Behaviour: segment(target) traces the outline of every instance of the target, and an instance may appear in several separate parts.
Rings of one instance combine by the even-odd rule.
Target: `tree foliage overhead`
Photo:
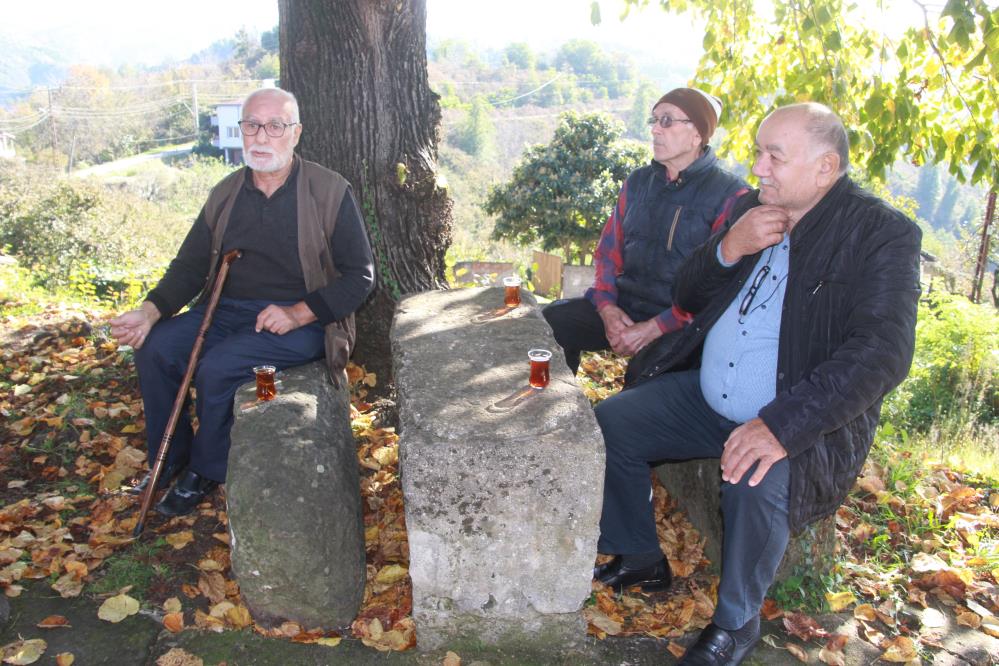
[[[901,154],[916,164],[945,161],[951,173],[963,180],[999,185],[999,84],[999,8],[991,8],[986,0],[948,0],[938,18],[922,0],[881,0],[880,7],[912,1],[922,13],[922,21],[895,40],[871,27],[859,4],[848,0],[773,0],[773,19],[762,16],[755,0],[657,0],[669,12],[692,12],[705,19],[704,52],[692,82],[721,97],[726,106],[721,123],[729,130],[720,149],[747,162],[758,123],[772,108],[797,101],[818,101],[836,109],[851,132],[852,159],[860,167],[879,179]],[[655,0],[625,0],[626,7],[645,7]]]
[[[631,171],[649,158],[648,149],[640,144],[620,140],[624,127],[605,114],[581,114],[569,112],[562,115],[551,143],[528,147],[509,181],[492,189],[484,205],[485,212],[498,217],[493,234],[496,239],[507,239],[519,244],[528,245],[540,240],[544,251],[562,250],[567,261],[576,257],[581,261],[586,254],[592,254],[608,213],[612,209],[622,182]]]

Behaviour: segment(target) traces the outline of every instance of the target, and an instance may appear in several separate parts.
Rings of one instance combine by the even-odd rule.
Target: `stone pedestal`
[[[719,459],[699,459],[676,463],[666,463],[657,467],[656,472],[670,496],[678,500],[678,508],[684,511],[692,524],[706,539],[704,552],[715,568],[720,572],[723,529],[720,489],[721,479]],[[808,573],[818,576],[831,570],[835,546],[835,517],[831,516],[810,526],[797,537],[792,537],[775,579],[776,584],[793,575]]]
[[[268,626],[292,619],[307,628],[347,626],[355,617],[362,599],[366,577],[363,527],[356,449],[349,421],[349,396],[346,389],[336,389],[327,378],[324,360],[278,373],[278,395],[272,402],[256,403],[253,383],[237,391],[226,490],[233,568],[244,599],[256,622]]]
[[[483,288],[423,293],[400,302],[391,333],[400,413],[400,464],[410,548],[410,569],[418,644],[424,650],[464,639],[491,644],[572,644],[585,638],[585,624],[579,612],[590,591],[601,507],[604,466],[603,440],[591,408],[565,364],[564,358],[531,295],[522,293],[523,305],[510,311],[503,309],[503,289]],[[527,350],[540,347],[552,350],[550,385],[542,390],[530,389]]]

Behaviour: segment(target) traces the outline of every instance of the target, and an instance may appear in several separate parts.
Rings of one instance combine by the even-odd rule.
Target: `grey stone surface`
[[[587,266],[563,265],[562,270],[562,298],[569,298],[580,297],[584,295],[587,289],[593,286],[595,275],[595,267],[591,265]]]
[[[502,289],[484,288],[423,293],[401,301],[391,331],[400,416],[400,462],[410,549],[410,572],[419,647],[433,648],[449,641],[471,639],[494,645],[571,644],[584,638],[585,625],[578,611],[589,595],[601,507],[605,448],[591,408],[575,382],[531,295],[524,293],[522,306],[508,312],[502,308]],[[527,350],[540,347],[552,350],[550,386],[540,391],[529,388]]]
[[[362,601],[366,573],[358,466],[349,417],[349,396],[346,389],[336,389],[327,379],[323,360],[279,373],[278,395],[272,402],[256,403],[253,383],[237,391],[226,491],[232,551],[232,567],[248,607],[257,622],[268,626],[290,618],[306,627],[340,627],[351,623]]]
[[[679,508],[685,512],[691,523],[706,540],[705,554],[716,570],[720,570],[723,527],[720,490],[721,480],[719,459],[699,459],[675,463],[669,462],[656,467],[656,473],[671,497],[677,499]],[[835,517],[831,516],[813,524],[796,537],[792,537],[775,579],[777,584],[805,569],[818,577],[831,569],[835,546]]]

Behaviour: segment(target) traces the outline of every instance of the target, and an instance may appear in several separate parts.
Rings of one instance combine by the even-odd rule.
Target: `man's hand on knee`
[[[757,417],[735,428],[724,445],[724,451],[721,458],[722,480],[734,484],[739,482],[743,476],[755,463],[760,462],[747,484],[755,486],[761,482],[772,465],[787,456],[787,452],[762,420]]]
[[[304,301],[290,306],[281,306],[274,304],[269,305],[258,314],[255,328],[256,332],[267,331],[279,335],[283,335],[316,320],[314,314]]]
[[[619,307],[615,305],[608,305],[597,311],[603,322],[606,337],[612,348],[617,353],[624,353],[618,350],[622,345],[621,334],[634,324],[633,320]]]
[[[618,345],[614,346],[614,352],[625,355],[632,355],[637,353],[646,346],[663,335],[655,319],[643,321],[628,327],[620,334]]]

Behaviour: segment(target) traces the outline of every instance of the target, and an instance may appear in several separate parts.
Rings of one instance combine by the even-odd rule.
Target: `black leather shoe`
[[[651,592],[665,590],[670,587],[672,580],[671,572],[667,561],[665,557],[655,564],[638,569],[629,569],[623,565],[621,556],[617,556],[609,562],[594,569],[595,578],[601,582],[609,586],[616,592],[635,586],[639,586],[643,592]]]
[[[691,666],[737,666],[750,654],[759,640],[760,636],[759,615],[744,626],[737,634],[748,633],[745,637],[741,638],[734,632],[730,632],[711,623],[702,631],[697,640],[685,653],[679,664]]]
[[[160,477],[157,483],[157,490],[161,490],[167,488],[181,470],[179,466],[164,466],[161,472]],[[150,470],[136,485],[125,489],[126,494],[139,495],[144,493],[150,481],[152,472]]]
[[[157,513],[169,516],[178,516],[190,514],[220,483],[201,476],[190,470],[186,470],[179,477],[173,487],[156,506]]]
[[[615,574],[620,567],[622,562],[622,555],[615,555],[613,558],[602,564],[595,566],[593,570],[593,578],[602,582],[607,578]]]

